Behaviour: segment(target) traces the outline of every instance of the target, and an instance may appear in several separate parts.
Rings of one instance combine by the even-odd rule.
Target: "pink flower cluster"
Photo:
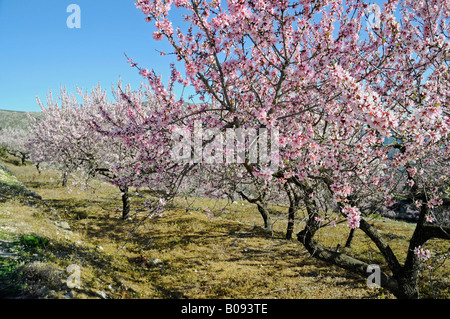
[[[414,253],[420,260],[425,261],[431,258],[431,254],[430,250],[426,249],[424,249],[420,246],[419,246],[414,249]]]
[[[318,217],[320,216],[315,216],[315,218],[314,218],[316,222],[321,223],[325,221],[324,218]]]
[[[426,222],[427,222],[431,223],[435,221],[435,218],[431,215],[427,215],[426,218]]]
[[[264,168],[259,171],[254,171],[254,175],[257,177],[261,178],[266,181],[267,184],[271,181],[273,173],[273,171],[268,168]]]
[[[337,89],[342,92],[342,99],[344,104],[350,106],[353,114],[361,120],[368,124],[372,128],[376,130],[385,136],[390,136],[393,128],[394,130],[398,125],[398,121],[393,113],[385,109],[378,94],[361,86],[361,84],[346,70],[340,64],[334,64],[330,69],[330,73],[338,85]]]
[[[354,229],[359,228],[360,224],[361,216],[361,214],[358,208],[350,206],[347,206],[343,208],[342,211],[347,217],[347,223],[350,228]]]
[[[163,198],[159,198],[159,200],[158,201],[161,206],[165,206],[166,204],[166,200]]]
[[[344,184],[337,182],[329,186],[334,192],[334,197],[336,201],[346,201],[346,197],[347,197],[353,192],[353,188],[348,184],[346,183]]]

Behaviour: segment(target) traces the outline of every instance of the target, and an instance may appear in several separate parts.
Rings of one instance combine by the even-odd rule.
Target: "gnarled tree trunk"
[[[352,241],[354,237],[354,235],[355,229],[351,229],[350,231],[344,247],[349,248],[350,248]]]
[[[375,244],[383,256],[392,274],[390,275],[381,271],[379,273],[380,286],[387,289],[398,298],[405,299],[416,299],[419,297],[418,284],[418,277],[420,262],[414,251],[415,248],[425,243],[428,239],[433,238],[450,239],[450,227],[447,227],[425,224],[425,217],[428,213],[428,209],[427,205],[423,205],[421,209],[420,217],[413,235],[411,239],[405,263],[401,265],[387,242],[374,226],[370,225],[363,217],[360,221],[360,228]],[[315,219],[319,214],[319,210],[314,200],[307,196],[303,196],[303,200],[308,214],[308,219],[305,228],[297,234],[297,238],[311,254],[311,256],[330,263],[368,278],[369,274],[368,270],[370,265],[362,261],[340,252],[329,249],[317,243],[314,239],[314,235],[319,230],[320,225]],[[312,190],[307,181],[295,183],[303,190],[304,194],[309,194]]]
[[[62,187],[66,187],[67,186],[68,176],[68,171],[66,170],[64,170],[63,174],[62,183]]]
[[[288,221],[286,234],[285,238],[291,241],[294,230],[294,225],[295,213],[297,212],[301,198],[296,194],[292,187],[289,183],[285,183],[285,189],[289,199],[288,217]]]
[[[124,185],[119,188],[122,193],[122,206],[123,204],[122,211],[122,219],[125,220],[129,218],[130,210],[130,201],[129,196],[128,185]]]
[[[263,219],[264,223],[264,227],[266,231],[271,232],[273,231],[273,222],[270,215],[270,211],[268,208],[266,203],[257,203],[258,210],[260,213]]]
[[[257,204],[257,208],[261,215],[263,219],[264,225],[265,230],[269,232],[273,232],[273,222],[271,218],[270,211],[270,210],[267,203],[263,197],[264,196],[261,196],[257,198],[251,198],[249,197],[241,191],[237,193],[240,194],[242,198],[253,204]]]

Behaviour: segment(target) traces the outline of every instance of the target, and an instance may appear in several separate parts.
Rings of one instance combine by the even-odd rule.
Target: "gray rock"
[[[65,221],[61,221],[61,222],[56,223],[56,225],[63,229],[68,230],[70,231],[71,229],[70,225]]]
[[[97,295],[101,298],[103,299],[107,299],[109,298],[107,294],[105,294],[107,293],[103,291],[99,291],[98,293],[97,291]]]
[[[162,263],[162,260],[161,260],[157,258],[150,258],[148,263],[149,263],[150,266],[154,266],[158,265]]]

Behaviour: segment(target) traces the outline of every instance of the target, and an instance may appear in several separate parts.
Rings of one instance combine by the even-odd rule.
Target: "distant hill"
[[[28,112],[16,111],[4,110],[0,110],[0,129],[8,127],[19,128],[25,128],[30,124],[30,120],[27,115],[27,113],[36,118],[41,118],[43,113],[39,112]]]

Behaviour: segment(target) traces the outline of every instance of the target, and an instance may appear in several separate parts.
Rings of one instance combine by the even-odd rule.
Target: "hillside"
[[[29,125],[30,121],[30,120],[27,115],[27,112],[16,111],[4,110],[0,110],[0,129],[3,128],[9,127],[20,128],[25,128]],[[42,116],[42,112],[28,112],[32,117],[39,118]]]

